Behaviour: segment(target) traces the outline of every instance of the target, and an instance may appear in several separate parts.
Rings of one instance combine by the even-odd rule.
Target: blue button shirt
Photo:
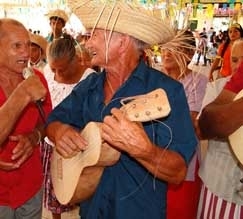
[[[157,88],[163,88],[167,94],[171,108],[170,115],[157,121],[143,123],[144,128],[152,142],[160,147],[175,151],[182,155],[186,162],[189,162],[196,148],[197,142],[188,107],[187,101],[182,84],[172,79],[166,75],[154,69],[149,68],[142,60],[128,79],[119,89],[114,96],[111,102],[107,105],[104,104],[104,97],[103,86],[106,72],[99,74],[92,74],[86,80],[82,81],[75,87],[70,95],[59,105],[53,110],[48,119],[48,123],[58,120],[72,125],[78,129],[84,128],[87,123],[91,121],[102,122],[104,117],[110,113],[111,108],[115,107],[120,108],[121,106],[120,100],[123,98],[140,94],[145,94]],[[96,191],[92,198],[80,204],[82,219],[132,219],[136,218],[143,219],[157,219],[166,218],[166,191],[167,187],[166,182],[157,179],[135,160],[125,153],[122,153],[119,162],[112,166],[106,167]]]

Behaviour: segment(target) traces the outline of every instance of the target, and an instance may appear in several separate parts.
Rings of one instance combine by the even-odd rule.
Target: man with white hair
[[[51,111],[51,101],[47,83],[42,73],[35,69],[30,69],[26,70],[30,56],[31,41],[28,30],[18,21],[13,19],[3,18],[0,21],[0,102],[0,118],[1,122],[0,127],[0,219],[41,219],[42,205],[42,191],[43,175],[40,157],[40,142],[45,136],[43,123],[47,114]],[[40,107],[35,104],[39,99],[43,99]],[[24,78],[23,72],[31,73],[28,77]]]
[[[56,149],[63,157],[76,157],[77,151],[82,154],[91,147],[87,139],[78,133],[94,121],[99,123],[101,134],[102,143],[100,156],[95,166],[86,167],[80,176],[79,168],[73,164],[71,178],[80,178],[79,185],[83,186],[83,190],[78,193],[85,196],[81,201],[80,208],[81,218],[129,219],[136,218],[166,219],[166,194],[167,182],[174,183],[179,183],[184,179],[187,169],[187,165],[193,154],[197,144],[184,90],[182,85],[164,74],[146,65],[142,57],[145,49],[157,43],[164,44],[175,36],[175,32],[166,23],[150,14],[144,9],[131,4],[118,1],[104,3],[97,1],[86,1],[84,6],[78,1],[69,2],[73,10],[79,17],[87,29],[92,29],[91,36],[86,45],[93,55],[91,64],[102,67],[103,71],[99,74],[91,75],[77,85],[69,96],[55,108],[48,119],[47,132],[48,137],[55,143]],[[157,95],[147,96],[145,95],[157,89],[163,89],[167,94],[171,112],[159,118],[153,115],[153,112],[167,110],[166,102],[160,107],[161,101],[156,102]],[[138,102],[125,110],[126,104],[121,100],[125,99],[136,99]],[[91,129],[89,134],[94,136],[91,139],[97,139],[98,133]],[[137,123],[128,118],[134,114],[138,118]],[[107,147],[113,149],[111,157],[108,152]],[[148,120],[144,119],[143,112],[148,116]],[[132,109],[136,111],[128,113]],[[93,189],[90,193],[86,193]]]

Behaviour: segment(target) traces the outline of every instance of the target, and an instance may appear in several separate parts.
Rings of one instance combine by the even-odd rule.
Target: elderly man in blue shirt
[[[69,96],[54,109],[48,119],[47,132],[49,137],[55,144],[56,150],[65,158],[76,156],[77,153],[84,153],[91,146],[86,138],[79,133],[91,122],[98,122],[102,141],[101,154],[95,166],[85,167],[81,174],[79,184],[84,187],[80,193],[85,195],[87,191],[92,190],[92,192],[80,201],[80,217],[85,219],[102,218],[106,219],[159,218],[166,218],[166,196],[167,182],[178,184],[183,181],[187,170],[187,165],[195,150],[197,143],[183,86],[178,82],[145,64],[143,57],[144,50],[150,46],[156,44],[166,45],[173,49],[174,44],[169,42],[174,39],[175,34],[170,25],[150,14],[144,9],[118,1],[105,4],[91,1],[83,7],[73,4],[73,11],[79,16],[86,28],[92,30],[91,37],[86,44],[93,56],[92,65],[100,66],[103,70],[101,74],[91,74],[88,78],[77,85]],[[169,114],[161,118],[154,118],[151,113],[151,121],[133,122],[126,113],[129,107],[124,110],[123,99],[138,99],[143,106],[154,98],[145,94],[160,88],[164,90],[167,95],[171,110]],[[76,175],[81,173],[70,167],[72,174]],[[111,151],[118,156],[104,156]],[[154,101],[149,107],[156,107]],[[98,136],[90,130],[90,135]],[[88,186],[85,188],[85,182],[93,187]],[[82,175],[85,179],[81,181]],[[131,107],[138,107],[136,104]]]

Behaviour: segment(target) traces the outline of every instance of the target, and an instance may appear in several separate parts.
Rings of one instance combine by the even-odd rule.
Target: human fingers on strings
[[[85,149],[87,146],[86,142],[78,132],[74,132],[76,133],[72,133],[72,135],[63,135],[62,138],[57,141],[56,144],[58,152],[64,156],[65,157],[69,157],[73,156],[79,152]]]

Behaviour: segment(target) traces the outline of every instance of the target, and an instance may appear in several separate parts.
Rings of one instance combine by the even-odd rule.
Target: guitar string
[[[165,152],[170,146],[173,139],[172,130],[168,125],[161,121],[157,119],[152,120],[151,118],[152,128],[153,130],[152,139],[151,143],[155,143],[155,133],[154,128],[153,121],[155,121],[163,125],[168,129],[170,134],[170,138],[167,144],[165,145],[163,153],[161,155],[160,160],[162,159]],[[119,198],[119,200],[124,200],[139,191],[139,190],[145,182],[149,175],[150,174],[148,170],[147,173],[144,178],[143,181],[138,184],[138,188],[136,189],[135,189],[126,195],[123,195],[125,196]],[[120,100],[121,105],[123,103],[122,100],[125,99],[129,98],[130,99],[129,97],[119,97],[117,98],[111,99],[111,100],[108,104],[104,106],[101,112],[101,119],[103,118],[103,114],[104,110],[108,107],[108,105],[115,101]],[[156,168],[153,180],[153,187],[155,191],[156,189],[156,183],[155,185],[156,179],[156,174],[158,171],[159,165],[159,161],[158,164],[156,167]],[[144,95],[141,95],[139,95],[138,99],[142,98],[142,96],[143,96],[144,99]],[[136,96],[132,97],[130,98],[136,98]],[[124,117],[126,113],[127,112],[124,112]]]
[[[154,121],[155,121],[162,124],[167,128],[168,128],[170,134],[170,138],[169,142],[165,146],[161,155],[157,166],[156,167],[155,173],[154,176],[153,185],[155,191],[156,188],[155,181],[157,173],[158,173],[159,166],[160,162],[164,156],[166,150],[169,149],[170,146],[172,142],[173,138],[173,134],[172,130],[168,125],[163,122],[159,120],[155,119]]]
[[[135,194],[137,191],[138,193],[141,187],[142,189],[142,186],[145,182],[149,175],[149,171],[147,171],[147,173],[142,182],[140,183],[139,183],[138,187],[126,195],[120,198],[120,200],[124,200]],[[162,122],[158,120],[154,120],[150,122],[153,123],[153,121],[159,122],[160,123],[164,125],[169,129],[171,138],[170,139],[169,143],[166,145],[164,149],[162,154],[161,155],[159,160],[161,160],[163,157],[165,152],[169,147],[172,141],[172,131],[170,127],[163,122]],[[159,167],[159,163],[161,162],[158,162],[158,165],[156,167],[156,171],[153,178],[153,188],[155,192],[156,189],[156,173]],[[152,127],[153,128],[154,128],[153,124]]]

